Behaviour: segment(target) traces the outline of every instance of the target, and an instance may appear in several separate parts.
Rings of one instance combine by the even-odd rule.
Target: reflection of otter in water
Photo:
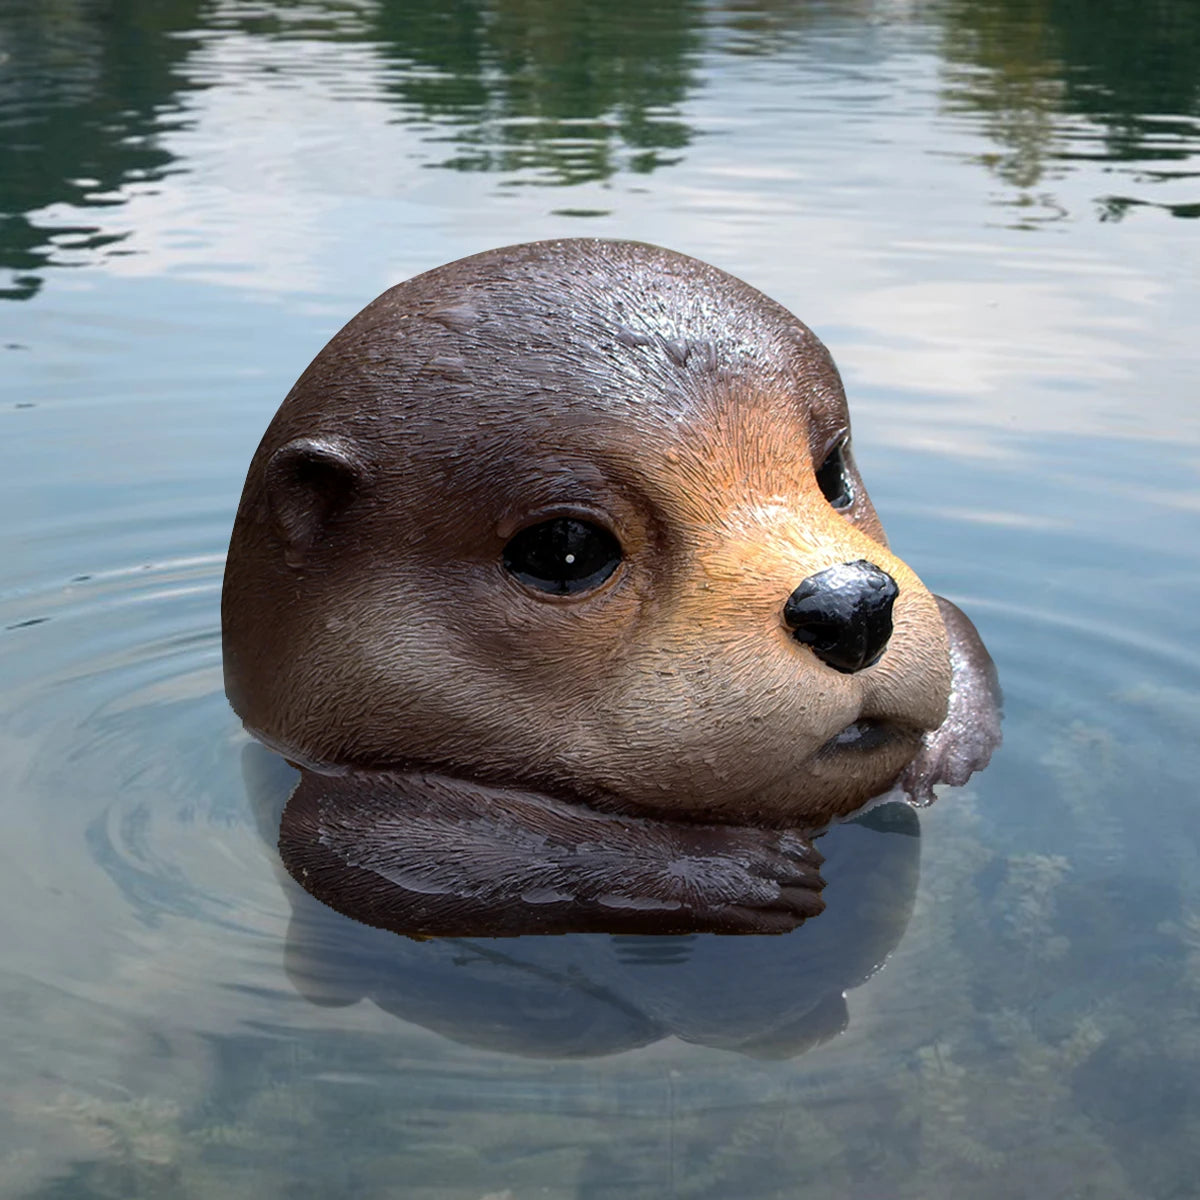
[[[704,935],[651,937],[572,935],[557,938],[408,940],[349,921],[313,900],[280,869],[279,875],[294,908],[285,950],[288,973],[297,990],[317,1005],[344,1005],[367,998],[394,1015],[469,1045],[537,1057],[585,1057],[614,1053],[674,1035],[691,1042],[766,1058],[792,1057],[841,1032],[848,1018],[843,993],[870,978],[899,942],[909,918],[919,873],[919,826],[916,812],[906,804],[889,802],[848,823],[835,825],[821,839],[830,903],[821,919],[784,938],[723,938]],[[263,747],[251,743],[243,752],[244,777],[262,837],[273,842],[284,802],[295,783],[295,772]]]
[[[283,817],[280,844],[286,866],[314,896],[368,923],[412,933],[785,931],[821,909],[819,858],[806,836],[899,783],[915,799],[984,765],[999,735],[991,663],[969,622],[892,554],[850,454],[846,399],[828,351],[792,314],[741,282],[690,258],[635,243],[575,240],[511,247],[450,264],[389,290],[344,327],[309,367],[279,410],[252,462],[231,542],[222,604],[227,695],[251,732],[305,769]]]

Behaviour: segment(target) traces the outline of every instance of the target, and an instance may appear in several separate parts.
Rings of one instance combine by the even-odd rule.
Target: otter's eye
[[[621,561],[621,547],[613,535],[599,525],[573,518],[559,517],[531,526],[517,533],[503,549],[503,566],[521,582],[545,592],[563,595],[580,593],[596,587],[609,577]]]
[[[816,472],[816,478],[821,491],[833,508],[841,510],[849,507],[854,501],[854,488],[845,462],[846,438],[832,448],[824,461]]]

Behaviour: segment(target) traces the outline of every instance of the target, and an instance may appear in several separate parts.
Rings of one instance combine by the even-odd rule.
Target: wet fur
[[[691,928],[770,930],[812,914],[815,879],[794,890],[778,839],[816,830],[901,781],[916,798],[983,765],[999,735],[991,662],[966,618],[933,596],[891,551],[850,456],[854,505],[836,513],[819,490],[814,470],[849,423],[840,377],[821,342],[787,311],[741,282],[693,259],[635,243],[577,240],[510,247],[444,266],[386,292],[336,335],[290,392],[253,458],[231,544],[223,602],[227,694],[251,731],[309,769],[284,817],[281,844],[290,869],[329,904],[391,928],[421,909],[421,932],[446,932],[490,910],[511,933],[524,920],[555,928],[617,928],[632,910],[645,929],[688,919]],[[781,605],[799,581],[831,565],[863,558],[899,583],[892,638],[880,664],[850,676],[828,669],[781,626]],[[502,570],[501,549],[523,524],[565,513],[603,522],[620,538],[625,560],[612,579],[590,596],[565,602],[531,594]],[[705,827],[713,882],[736,860],[739,888],[700,888],[688,904],[673,888],[670,863],[698,856],[690,841]],[[873,751],[831,750],[830,738],[858,718],[887,722],[895,736]],[[460,883],[435,904],[394,879],[413,880],[414,854],[442,880],[460,871]],[[493,891],[469,883],[470,865],[495,861]],[[564,895],[557,910],[520,899],[545,886]],[[616,917],[602,894],[642,903]],[[431,804],[445,823],[430,835]]]

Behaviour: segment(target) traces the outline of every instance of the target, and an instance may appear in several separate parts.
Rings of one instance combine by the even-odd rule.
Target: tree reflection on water
[[[756,58],[802,55],[809,67],[841,54],[853,56],[868,79],[873,65],[924,46],[939,57],[943,119],[981,134],[987,144],[973,156],[1006,186],[996,202],[1022,210],[1028,225],[1066,212],[1054,186],[1084,162],[1128,163],[1121,186],[1187,181],[1200,137],[1200,7],[1188,0],[949,0],[928,6],[876,0],[827,0],[819,4],[742,0],[715,7],[692,0],[466,0],[450,5],[389,1],[352,6],[325,0],[299,6],[182,0],[138,0],[112,7],[83,0],[19,0],[0,9],[0,263],[11,280],[0,296],[24,300],[37,293],[45,267],[77,265],[120,250],[125,233],[99,210],[121,206],[125,190],[187,168],[175,157],[170,135],[189,121],[189,93],[238,84],[237,70],[264,69],[233,60],[216,73],[197,67],[197,51],[232,37],[323,45],[323,72],[336,71],[338,46],[365,47],[381,66],[371,85],[430,151],[421,165],[502,175],[501,185],[570,186],[650,173],[681,162],[698,129],[686,106],[704,89],[717,89],[726,69]],[[1192,195],[1167,204],[1141,193],[1094,196],[1096,215],[1108,221],[1151,202],[1180,218],[1200,215]],[[798,119],[820,120],[819,104],[803,94],[813,76],[804,74],[787,98]],[[311,73],[312,55],[298,53],[286,73]]]

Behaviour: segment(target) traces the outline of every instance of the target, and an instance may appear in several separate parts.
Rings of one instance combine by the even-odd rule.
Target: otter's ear
[[[366,469],[351,447],[340,439],[303,437],[292,440],[275,451],[268,460],[265,470],[266,499],[272,522],[285,545],[285,560],[290,567],[300,567],[328,525],[361,491],[366,481]]]

